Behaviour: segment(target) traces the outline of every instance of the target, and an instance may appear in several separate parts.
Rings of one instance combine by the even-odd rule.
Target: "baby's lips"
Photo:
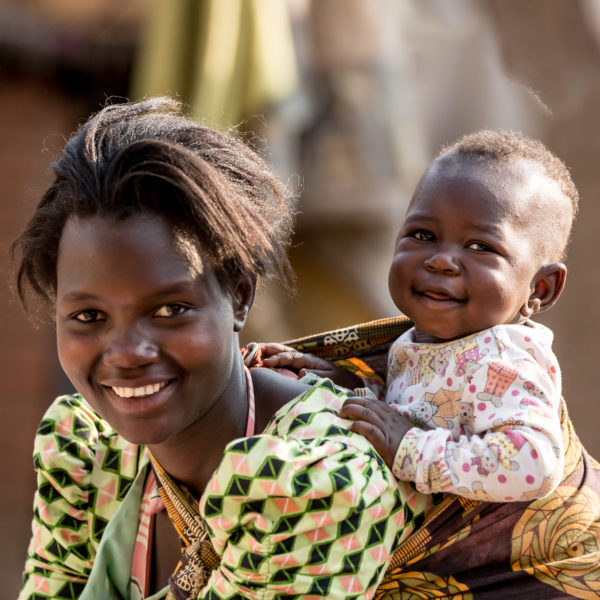
[[[423,292],[424,295],[430,298],[437,300],[456,300],[452,296],[446,293],[442,292],[431,291],[430,291]]]

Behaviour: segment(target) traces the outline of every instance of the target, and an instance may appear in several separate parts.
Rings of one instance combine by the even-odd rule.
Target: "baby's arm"
[[[365,386],[364,381],[358,376],[335,364],[308,353],[303,353],[291,347],[276,343],[259,343],[261,358],[257,366],[268,368],[286,368],[295,370],[301,378],[308,373],[313,373],[321,377],[328,378],[338,385],[350,389]]]
[[[386,463],[392,470],[398,449],[404,437],[413,426],[407,418],[380,400],[369,398],[350,397],[345,402],[339,416],[353,421],[351,430],[366,437]]]
[[[439,399],[434,398],[433,389],[427,404],[432,415],[422,427],[412,427],[408,421],[409,405],[400,404],[389,407],[378,402],[357,398],[348,399],[339,416],[355,420],[353,430],[366,436],[400,480],[414,482],[422,493],[449,492],[472,498],[500,502],[531,499],[545,496],[553,490],[561,479],[564,449],[561,432],[560,377],[555,358],[532,340],[525,340],[524,347],[506,345],[503,351],[485,357],[475,370],[471,370],[459,399],[449,400],[440,389]],[[448,403],[460,401],[460,414],[456,412],[448,413]],[[504,354],[509,346],[511,354]]]

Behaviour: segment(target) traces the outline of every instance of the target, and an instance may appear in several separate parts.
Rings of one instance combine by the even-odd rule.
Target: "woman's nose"
[[[424,261],[424,267],[427,271],[439,273],[450,276],[457,276],[460,271],[459,265],[457,260],[450,252],[444,251],[439,251]]]
[[[158,356],[158,349],[155,343],[140,331],[133,329],[126,330],[113,330],[112,334],[106,345],[103,356],[104,362],[109,366],[121,368],[137,368],[153,362]]]

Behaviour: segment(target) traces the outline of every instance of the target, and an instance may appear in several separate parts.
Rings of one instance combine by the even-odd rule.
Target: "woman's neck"
[[[187,486],[197,497],[201,496],[208,481],[221,460],[226,445],[234,439],[245,436],[248,411],[248,405],[243,364],[241,360],[234,365],[233,373],[229,384],[220,399],[204,417],[175,438],[164,443],[150,448],[154,457],[165,470],[174,478]],[[260,433],[266,426],[271,416],[286,403],[307,390],[309,386],[296,380],[291,379],[269,369],[256,368],[251,370],[256,406],[256,433]]]
[[[235,361],[229,383],[219,398],[204,416],[174,437],[162,443],[149,448],[156,460],[171,476],[185,485],[198,497],[202,494],[207,483],[222,458],[224,449],[229,442],[245,435],[248,407],[244,369],[241,359]]]

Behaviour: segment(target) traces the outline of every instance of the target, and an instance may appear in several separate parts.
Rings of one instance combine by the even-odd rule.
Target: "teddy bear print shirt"
[[[529,322],[519,325],[500,325],[466,337],[444,343],[416,343],[412,328],[394,342],[389,352],[386,403],[408,418],[414,426],[403,438],[395,457],[393,472],[399,480],[415,482],[418,490],[425,493],[448,492],[475,499],[495,502],[524,501],[547,495],[558,485],[562,474],[564,450],[560,427],[561,376],[557,360],[551,348],[553,333],[543,325]]]

